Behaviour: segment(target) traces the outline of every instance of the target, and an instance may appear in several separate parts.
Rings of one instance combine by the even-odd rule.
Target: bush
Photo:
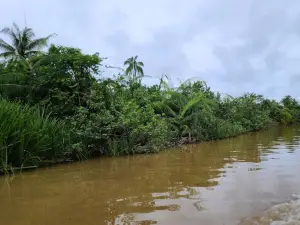
[[[155,152],[164,147],[168,142],[168,129],[166,121],[158,115],[154,114],[154,110],[149,104],[145,107],[141,108],[134,101],[123,103],[119,102],[119,111],[117,112],[103,108],[98,108],[96,112],[89,112],[95,109],[87,110],[89,109],[80,108],[75,116],[69,119],[72,126],[72,129],[77,138],[77,144],[74,146],[76,154],[85,157],[97,154],[119,155],[126,154],[146,153]]]
[[[216,129],[215,134],[216,134],[213,139],[220,139],[224,138],[231,137],[238,135],[245,132],[246,130],[242,125],[236,122],[232,122],[224,120],[217,120],[216,125]]]

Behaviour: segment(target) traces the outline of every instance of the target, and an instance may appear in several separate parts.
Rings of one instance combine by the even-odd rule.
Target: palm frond
[[[159,81],[160,79],[159,87],[159,89],[160,91],[163,86],[164,90],[170,90],[169,86],[167,81],[169,81],[169,77],[167,75],[163,74],[160,78]],[[164,79],[165,77],[167,80],[166,82]]]
[[[0,59],[1,57],[6,58],[14,58],[16,56],[15,53],[15,52],[8,51],[6,52],[0,53]]]
[[[20,35],[17,31],[17,33],[12,30],[14,29],[7,28],[7,27],[3,29],[2,28],[1,33],[7,34],[11,39],[14,47],[17,47],[19,45],[20,41]]]
[[[33,32],[32,28],[28,28],[26,26],[22,32],[23,39],[24,38],[28,40],[28,41],[35,37],[35,33]]]
[[[176,117],[177,114],[176,113],[167,103],[163,102],[157,102],[153,104],[154,109],[159,110],[164,113],[168,115],[171,115],[172,117]]]
[[[34,69],[40,66],[45,65],[51,62],[52,62],[53,59],[55,59],[55,56],[49,55],[44,55],[39,58],[39,59],[32,61],[32,58],[29,62],[31,63],[33,69]]]
[[[185,105],[187,101],[187,97],[182,94],[175,91],[170,90],[166,90],[168,91],[165,91],[165,93],[169,99],[170,99],[178,104],[179,103],[180,103],[179,107],[181,108],[185,107],[182,105]]]
[[[126,76],[127,75],[131,73],[133,69],[133,65],[131,63],[125,71]]]
[[[144,67],[144,63],[142,62],[137,62],[137,66],[142,67]]]
[[[15,33],[18,38],[20,39],[21,33],[21,32],[17,24],[15,23],[13,23],[13,27],[16,31],[16,33]],[[12,30],[12,29],[11,28],[11,30]]]
[[[26,47],[26,50],[30,50],[39,49],[43,47],[47,46],[49,39],[53,37],[54,35],[55,34],[51,34],[44,38],[41,38],[30,41]]]
[[[195,126],[198,126],[199,117],[200,119],[202,115],[200,112],[195,112],[191,113],[192,114],[186,116],[183,118],[182,118],[181,122],[184,123],[188,123],[193,122],[194,127]]]
[[[15,52],[15,48],[14,47],[10,45],[2,39],[0,37],[0,49],[4,50],[5,51],[10,51]]]
[[[197,96],[188,101],[188,102],[184,107],[181,113],[182,118],[183,117],[187,111],[193,107],[194,106],[198,104],[203,100],[204,96],[202,93]]]
[[[127,59],[124,63],[124,65],[130,65],[133,61],[133,57],[131,57]]]
[[[1,28],[0,33],[9,34],[12,32],[12,29],[8,27],[6,27],[2,29]]]
[[[139,75],[140,74],[142,77],[144,74],[143,69],[140,67],[136,67],[136,69]]]

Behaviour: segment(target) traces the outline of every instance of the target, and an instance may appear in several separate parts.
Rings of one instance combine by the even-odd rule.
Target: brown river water
[[[179,224],[230,225],[270,224],[275,225],[290,224],[300,224],[300,200],[296,195],[300,193],[300,126],[273,128],[267,131],[252,133],[229,139],[194,145],[189,145],[176,149],[172,149],[157,154],[95,159],[80,163],[66,164],[24,173],[11,177],[0,177],[0,225],[89,225],[112,224],[166,224],[175,225]]]

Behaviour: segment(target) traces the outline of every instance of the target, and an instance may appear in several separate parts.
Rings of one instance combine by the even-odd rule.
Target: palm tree
[[[12,43],[13,44],[9,44],[6,42],[1,38],[0,39],[0,49],[4,52],[0,53],[0,57],[8,58],[13,59],[18,58],[27,59],[36,54],[41,53],[41,51],[40,51],[43,47],[47,46],[49,39],[55,35],[56,34],[51,34],[46,37],[35,39],[34,40],[35,34],[31,28],[25,27],[24,29],[20,30],[20,29],[14,22],[11,28],[7,27],[1,30],[0,33],[6,34],[11,39]]]
[[[210,115],[212,110],[213,102],[205,97],[204,93],[200,92],[192,96],[187,96],[184,94],[176,91],[176,89],[172,89],[164,91],[165,97],[163,101],[155,102],[153,107],[159,112],[165,114],[170,123],[168,124],[173,127],[180,132],[178,135],[182,138],[187,135],[188,137],[188,141],[191,142],[193,138],[197,138],[197,134],[201,134],[201,123],[203,119]]]
[[[131,57],[127,59],[124,63],[124,66],[128,66],[127,67],[125,71],[125,74],[128,76],[132,75],[132,79],[131,77],[133,83],[138,82],[136,81],[140,82],[142,77],[144,76],[143,68],[144,66],[143,62],[137,62],[137,60],[138,56],[134,56],[136,57]]]

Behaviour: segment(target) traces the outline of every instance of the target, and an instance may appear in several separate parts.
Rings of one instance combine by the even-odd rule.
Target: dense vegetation
[[[260,95],[247,93],[240,97],[222,96],[218,93],[213,93],[204,81],[191,82],[187,81],[176,88],[169,87],[163,75],[158,85],[149,86],[142,84],[144,63],[138,61],[137,56],[127,59],[124,64],[124,69],[112,79],[102,76],[104,59],[97,54],[89,55],[76,48],[51,45],[45,52],[41,51],[53,35],[44,38],[34,39],[33,29],[27,28],[21,30],[14,24],[12,28],[6,28],[0,31],[10,39],[12,45],[0,38],[1,59],[0,68],[0,167],[4,170],[36,166],[46,162],[54,163],[67,160],[84,159],[91,156],[102,155],[114,155],[157,152],[165,147],[175,144],[219,139],[233,136],[246,132],[264,129],[273,124],[285,124],[296,123],[300,121],[300,104],[290,96],[286,96],[279,102],[272,100],[265,99]]]

